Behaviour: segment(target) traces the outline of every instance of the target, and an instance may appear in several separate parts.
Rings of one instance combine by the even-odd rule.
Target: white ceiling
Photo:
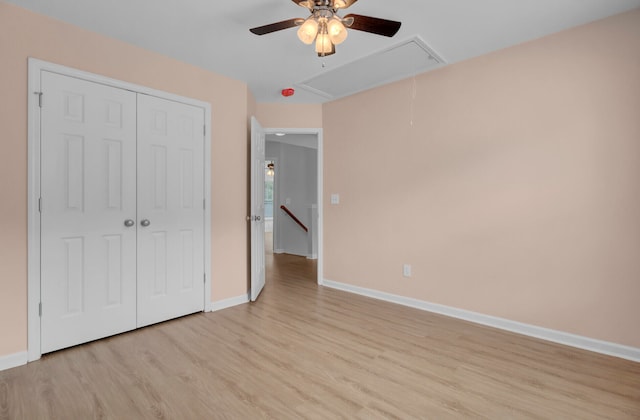
[[[295,28],[261,36],[250,34],[249,28],[295,17],[307,17],[308,11],[289,0],[252,0],[230,1],[204,0],[5,0],[23,7],[76,25],[210,70],[246,82],[258,102],[321,103],[328,99],[304,89],[297,89],[294,97],[282,98],[280,91],[333,69],[411,38],[418,36],[449,64],[464,60],[638,7],[640,0],[359,0],[342,14],[353,13],[401,21],[403,26],[393,39],[352,30],[344,43],[336,47],[337,54],[321,59],[316,56],[313,45],[305,45],[297,39]]]

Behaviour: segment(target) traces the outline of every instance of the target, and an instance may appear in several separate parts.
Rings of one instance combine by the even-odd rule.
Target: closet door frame
[[[187,104],[202,108],[205,116],[204,125],[205,138],[204,145],[204,196],[205,200],[204,219],[204,311],[208,312],[212,310],[211,299],[211,144],[211,105],[205,102],[86,72],[29,57],[28,63],[28,185],[28,285],[27,313],[28,317],[28,361],[38,360],[41,356],[40,295],[41,297],[40,258],[41,251],[40,196],[41,192],[40,177],[41,152],[40,147],[41,128],[40,123],[40,101],[46,101],[46,95],[41,95],[41,71],[47,71],[88,81]]]

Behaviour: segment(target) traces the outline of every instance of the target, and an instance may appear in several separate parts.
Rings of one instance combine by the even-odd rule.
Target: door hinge
[[[38,105],[41,109],[42,108],[42,104],[43,92],[34,92],[34,94],[38,95]]]
[[[40,302],[39,305],[39,315],[41,318],[42,314],[42,302]]]
[[[203,282],[206,283],[206,272],[203,276]]]
[[[203,135],[206,136],[206,125],[203,125]]]
[[[41,197],[39,198],[38,199],[38,212],[42,213],[42,201]]]
[[[206,199],[203,199],[203,210],[206,210]]]

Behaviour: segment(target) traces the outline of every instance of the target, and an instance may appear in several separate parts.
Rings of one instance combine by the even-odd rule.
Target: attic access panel
[[[332,100],[340,98],[428,71],[446,64],[445,60],[440,56],[420,38],[416,36],[391,47],[325,72],[297,84],[301,88]]]

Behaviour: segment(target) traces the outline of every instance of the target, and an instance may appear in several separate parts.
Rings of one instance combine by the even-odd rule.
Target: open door
[[[264,233],[265,229],[264,222],[264,182],[265,172],[264,168],[265,156],[265,131],[253,116],[251,122],[251,215],[248,217],[251,224],[251,301],[256,301],[265,284],[265,242]]]

